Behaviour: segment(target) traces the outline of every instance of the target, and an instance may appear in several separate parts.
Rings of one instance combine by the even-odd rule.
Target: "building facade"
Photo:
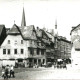
[[[58,36],[57,26],[57,22],[56,21],[55,28],[55,33],[53,30],[50,32],[48,32],[48,31],[44,29],[40,29],[38,26],[36,30],[34,25],[32,25],[26,26],[26,22],[24,9],[23,7],[23,12],[22,17],[21,26],[17,26],[16,24],[13,25],[11,29],[6,29],[7,33],[7,36],[3,42],[1,46],[0,53],[1,51],[1,54],[0,59],[3,60],[11,60],[15,62],[15,66],[16,64],[21,65],[23,64],[26,67],[32,67],[36,65],[39,66],[45,65],[49,62],[54,62],[55,59],[66,59],[70,58],[71,54],[70,52],[71,50],[71,42],[67,40],[61,36]]]
[[[56,38],[55,36],[55,59],[66,59],[71,58],[71,42],[69,41],[65,38],[61,36],[57,36]]]
[[[1,55],[0,59],[5,60],[13,60],[17,63],[20,64],[24,64],[25,67],[33,67],[36,63],[36,65],[41,66],[41,64],[46,64],[45,49],[45,47],[41,40],[37,38],[36,31],[34,25],[26,26],[25,15],[24,10],[23,8],[23,13],[22,18],[21,27],[20,27],[15,24],[13,25],[11,29],[7,32],[7,36],[4,42],[2,43],[0,51],[1,51]]]
[[[73,62],[72,65],[76,67],[80,67],[80,24],[78,25],[74,27],[73,26],[70,34],[71,36],[72,48],[71,52],[72,62]]]
[[[6,30],[5,25],[0,25],[0,47],[1,45],[5,39],[7,35],[6,32]]]

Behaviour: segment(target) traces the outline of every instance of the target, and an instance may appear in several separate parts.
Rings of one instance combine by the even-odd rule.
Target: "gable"
[[[8,35],[16,35],[20,34],[20,32],[19,28],[15,23],[12,28],[9,30]]]
[[[21,39],[22,41],[23,39],[21,35],[15,35],[17,36],[13,35],[8,35],[5,39],[1,46],[1,48],[13,48],[18,46],[19,47],[21,43]],[[10,43],[7,42],[10,41]],[[17,44],[16,45],[16,43],[17,43]]]
[[[80,30],[80,24],[75,27],[73,28],[72,29],[70,33],[71,36],[72,32],[77,31],[79,28]]]

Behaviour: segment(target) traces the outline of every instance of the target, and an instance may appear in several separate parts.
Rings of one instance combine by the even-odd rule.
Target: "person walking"
[[[14,69],[13,65],[11,65],[10,70],[10,78],[12,75],[13,79],[15,77],[14,74]]]
[[[5,75],[5,68],[2,68],[2,77],[6,76]]]
[[[8,64],[5,68],[5,74],[4,79],[8,79],[9,67],[9,66]]]

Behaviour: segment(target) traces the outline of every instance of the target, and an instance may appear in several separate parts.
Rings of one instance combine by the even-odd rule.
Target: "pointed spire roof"
[[[26,22],[25,15],[24,6],[23,8],[22,19],[21,26],[26,26]]]
[[[57,29],[57,18],[55,21],[55,29]]]
[[[57,25],[57,18],[55,21],[55,35],[57,38],[58,34]]]

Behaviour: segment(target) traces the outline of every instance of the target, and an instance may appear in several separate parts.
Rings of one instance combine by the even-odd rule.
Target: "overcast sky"
[[[15,21],[15,23],[19,26],[21,25],[22,11],[24,5],[26,20],[26,25],[33,25],[37,26],[41,28],[46,27],[48,29],[54,29],[55,25],[55,21],[57,18],[58,34],[62,36],[67,37],[68,40],[70,40],[70,35],[71,27],[74,26],[78,26],[76,25],[80,24],[80,0],[43,0],[45,1],[41,0],[33,0],[35,1],[31,0],[0,0],[0,24],[6,24],[4,25],[8,28],[11,28],[14,23],[14,19]]]

